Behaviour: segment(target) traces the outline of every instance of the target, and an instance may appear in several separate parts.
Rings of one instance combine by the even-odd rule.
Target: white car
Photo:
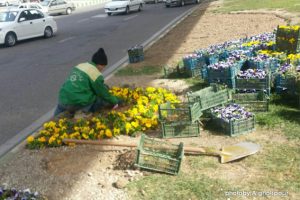
[[[20,8],[30,8],[37,9],[45,13],[49,12],[48,11],[47,9],[40,4],[38,3],[22,3],[20,4],[15,6],[15,7]]]
[[[37,37],[44,36],[45,38],[49,38],[53,36],[57,31],[57,25],[52,16],[48,16],[48,15],[36,9],[9,9],[5,10],[0,10],[0,44],[4,44],[9,47],[14,46],[16,42],[22,40]]]
[[[0,0],[0,6],[4,6],[15,5],[19,4],[21,2],[18,0]]]
[[[144,3],[143,0],[112,0],[112,1],[108,3],[104,6],[105,12],[108,14],[106,15],[110,15],[114,13],[123,13],[127,14],[131,11],[141,11],[142,8]]]
[[[49,15],[53,15],[62,14],[70,15],[76,8],[73,2],[72,1],[58,0],[44,0],[40,3],[44,8],[46,13],[49,13]]]

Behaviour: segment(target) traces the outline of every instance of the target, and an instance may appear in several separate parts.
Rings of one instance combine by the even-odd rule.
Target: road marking
[[[135,15],[122,19],[125,21],[132,19],[138,16],[139,15]]]
[[[103,18],[107,17],[107,14],[101,14],[97,15],[91,17],[93,18]]]
[[[78,20],[77,23],[79,23],[84,22],[89,20],[89,18],[83,18],[85,19]]]
[[[70,37],[66,38],[62,40],[61,40],[57,43],[62,43],[73,39],[76,37]]]

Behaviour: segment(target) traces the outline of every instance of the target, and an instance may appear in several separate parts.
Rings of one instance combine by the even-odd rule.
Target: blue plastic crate
[[[184,69],[185,67],[187,70],[191,70],[197,67],[198,67],[198,61],[196,57],[191,57],[187,58],[183,58]]]
[[[208,65],[217,63],[219,60],[219,56],[217,55],[211,54],[213,55],[208,54],[208,56],[207,54],[205,58],[206,60],[206,64]]]

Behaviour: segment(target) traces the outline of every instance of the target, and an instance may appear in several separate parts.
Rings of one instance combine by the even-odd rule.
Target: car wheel
[[[130,11],[128,6],[127,5],[125,12],[125,14],[129,14]]]
[[[165,7],[168,8],[171,6],[169,4],[165,4]]]
[[[111,13],[107,13],[108,16],[111,16],[113,14]]]
[[[17,40],[16,35],[13,33],[8,33],[5,38],[5,44],[7,47],[11,47],[15,45]]]
[[[142,9],[142,4],[140,4],[138,9],[139,13]]]
[[[49,38],[53,36],[53,31],[51,27],[47,26],[44,31],[44,36],[45,38]]]
[[[72,9],[71,8],[67,8],[66,10],[66,14],[69,15],[72,13]]]
[[[195,3],[198,4],[200,3],[200,0],[196,0]]]

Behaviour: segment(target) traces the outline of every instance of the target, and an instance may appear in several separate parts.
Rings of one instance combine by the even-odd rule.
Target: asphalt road
[[[146,4],[142,12],[134,12],[127,15],[119,15],[107,16],[102,8],[98,8],[84,11],[78,11],[69,16],[54,16],[58,26],[58,32],[55,37],[48,39],[41,38],[24,41],[11,48],[0,47],[0,131],[0,146],[13,137],[56,106],[58,92],[60,87],[73,66],[82,62],[89,61],[92,55],[99,47],[103,47],[108,55],[109,63],[108,68],[116,63],[127,54],[127,49],[134,45],[142,43],[164,27],[176,17],[193,7],[195,5],[190,5],[182,7],[165,8],[163,4]]]

